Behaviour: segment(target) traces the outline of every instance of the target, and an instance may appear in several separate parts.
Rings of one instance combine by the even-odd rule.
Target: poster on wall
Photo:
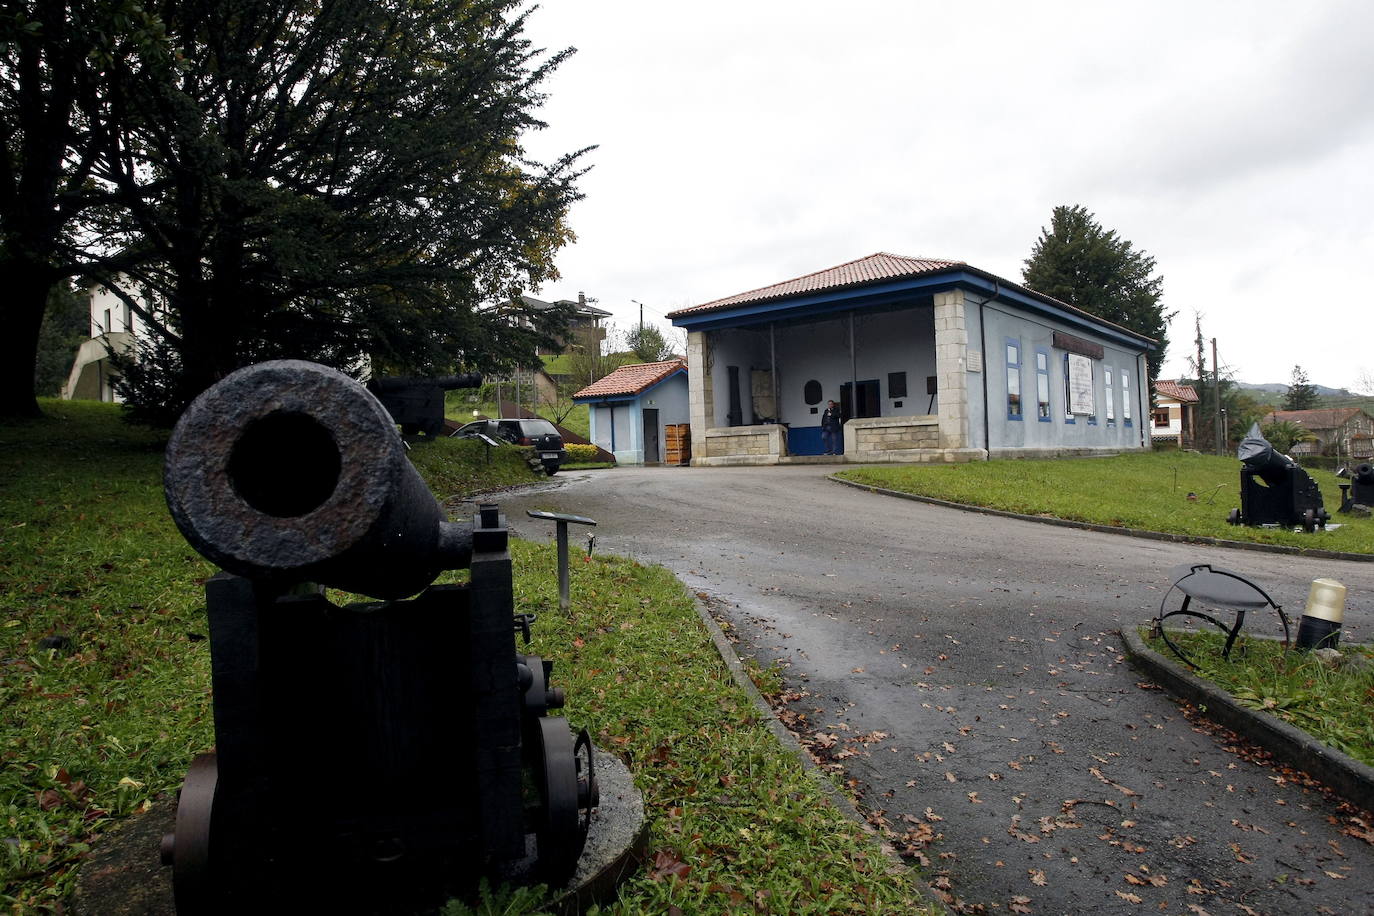
[[[1092,361],[1089,357],[1073,353],[1068,355],[1069,385],[1069,408],[1071,413],[1079,415],[1093,415],[1094,409],[1093,376]]]

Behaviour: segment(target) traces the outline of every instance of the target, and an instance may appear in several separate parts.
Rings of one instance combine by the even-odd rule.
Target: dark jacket
[[[842,428],[840,410],[827,407],[821,416],[820,426],[823,430],[831,432],[837,432]]]

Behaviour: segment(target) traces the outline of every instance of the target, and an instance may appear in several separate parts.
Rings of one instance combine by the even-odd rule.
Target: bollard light
[[[1296,638],[1296,648],[1303,650],[1319,648],[1336,648],[1339,640],[1347,591],[1346,587],[1334,579],[1320,578],[1312,581],[1306,606],[1302,615]]]

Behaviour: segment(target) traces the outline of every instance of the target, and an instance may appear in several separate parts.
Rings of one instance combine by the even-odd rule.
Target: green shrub
[[[565,445],[567,453],[567,461],[571,463],[590,463],[602,460],[598,456],[599,448],[591,444],[570,443]]]

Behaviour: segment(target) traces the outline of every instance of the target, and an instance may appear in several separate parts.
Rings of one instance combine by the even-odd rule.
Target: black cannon
[[[1243,462],[1240,472],[1240,493],[1241,507],[1230,512],[1228,520],[1231,524],[1297,526],[1310,533],[1319,527],[1324,529],[1330,516],[1325,509],[1319,488],[1306,471],[1290,458],[1280,453],[1263,437],[1255,423],[1240,444],[1237,457]]]
[[[431,437],[439,436],[444,430],[444,404],[446,390],[479,387],[482,383],[482,376],[477,373],[433,378],[399,376],[375,378],[368,383],[368,387],[400,426],[405,435],[424,434]]]
[[[171,865],[178,913],[403,911],[469,891],[483,874],[527,874],[557,885],[573,874],[598,796],[587,733],[574,739],[566,719],[546,715],[563,704],[563,692],[549,684],[552,663],[516,653],[515,632],[527,631],[533,615],[515,616],[506,524],[496,505],[482,505],[471,523],[451,523],[410,462],[390,415],[367,390],[341,373],[306,361],[266,362],[234,373],[200,396],[184,413],[167,446],[164,484],[172,517],[191,545],[224,570],[205,583],[212,667],[215,751],[195,758],[180,795],[175,830],[163,840],[163,863]],[[325,585],[386,600],[338,605],[325,597]],[[470,567],[469,584],[431,584],[441,571]]]
[[[1337,474],[1341,477],[1349,478],[1350,483],[1342,483],[1341,491],[1348,490],[1348,493],[1344,493],[1345,499],[1341,501],[1341,512],[1348,512],[1356,505],[1366,505],[1366,507],[1374,507],[1374,464],[1368,462],[1352,467],[1345,467]]]

